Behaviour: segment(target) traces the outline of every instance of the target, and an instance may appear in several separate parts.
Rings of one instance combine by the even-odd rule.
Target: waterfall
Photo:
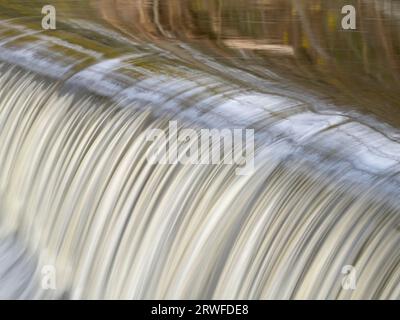
[[[37,33],[13,21],[1,21],[0,32],[7,34],[0,43],[0,297],[43,299],[355,299],[363,298],[394,299],[400,298],[400,232],[400,155],[399,130],[359,111],[345,111],[318,94],[282,84],[280,77],[271,71],[263,78],[221,63],[193,48],[191,52],[202,64],[191,63],[159,47],[136,42],[99,25],[79,26],[96,32],[104,43],[118,42],[127,49],[111,55],[43,33]],[[255,130],[255,169],[250,175],[236,175],[237,165],[217,164],[155,164],[148,161],[148,152],[160,146],[146,141],[146,131],[153,129],[166,130],[171,120],[177,121],[179,128],[251,128]],[[43,288],[43,270],[47,265],[55,268],[56,289]],[[349,265],[356,272],[357,288],[349,291],[343,284],[344,271]],[[35,34],[35,41],[17,41],[22,38]]]

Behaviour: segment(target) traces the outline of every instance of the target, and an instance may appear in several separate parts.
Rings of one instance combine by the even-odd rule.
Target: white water
[[[204,61],[214,68],[225,69],[226,78],[178,66],[160,64],[161,71],[147,70],[134,62],[144,55],[134,55],[108,60],[97,57],[98,63],[72,75],[69,68],[59,68],[49,53],[44,61],[33,45],[11,52],[1,49],[0,102],[0,220],[2,240],[0,247],[0,297],[41,298],[236,298],[264,299],[275,298],[400,298],[399,231],[399,174],[400,148],[398,131],[355,113],[346,114],[312,96],[281,88],[272,81],[262,83],[268,92],[258,90],[256,83],[245,89],[228,80],[235,71]],[[255,127],[257,136],[256,171],[250,176],[235,176],[235,167],[224,165],[150,165],[146,159],[146,151],[152,146],[145,141],[146,128],[166,128],[169,119],[177,119],[184,127]],[[54,265],[57,272],[57,290],[43,290],[40,285],[44,265]],[[347,264],[357,269],[357,290],[343,290],[341,270]],[[138,73],[136,77],[128,77],[121,70]],[[7,267],[14,260],[14,268]]]

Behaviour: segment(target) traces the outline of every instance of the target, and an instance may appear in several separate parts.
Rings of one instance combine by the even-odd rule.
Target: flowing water
[[[57,30],[41,30],[41,8],[47,2],[27,0],[0,0],[0,298],[50,299],[139,298],[305,299],[400,298],[400,127],[400,5],[397,1],[183,0],[145,0],[51,1],[57,10]],[[181,128],[250,128],[255,130],[255,170],[251,175],[238,176],[235,165],[217,164],[213,165],[151,164],[146,156],[155,146],[145,140],[149,128],[167,129],[169,120],[178,121]],[[353,3],[357,10],[357,31],[341,30],[341,7]],[[344,271],[350,265],[357,284],[352,290],[343,285]],[[46,269],[55,271],[55,288],[45,287]]]

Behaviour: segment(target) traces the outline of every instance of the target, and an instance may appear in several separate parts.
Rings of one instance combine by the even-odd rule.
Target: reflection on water
[[[197,60],[188,46],[212,57],[220,63],[241,68],[263,78],[269,77],[271,70],[303,87],[318,91],[342,104],[360,108],[377,115],[386,121],[398,125],[400,108],[398,99],[400,62],[400,5],[398,1],[387,0],[381,1],[335,1],[313,0],[302,1],[284,0],[233,0],[229,1],[199,0],[172,0],[168,1],[150,0],[124,0],[68,1],[58,0],[53,2],[58,9],[59,29],[54,34],[77,43],[84,40],[86,48],[92,46],[95,51],[117,56],[122,44],[103,43],[102,39],[82,30],[92,22],[111,26],[121,34],[140,43],[151,43],[164,48],[201,68],[205,67],[203,62]],[[39,29],[40,9],[44,1],[1,1],[3,18],[19,19],[34,29]],[[357,8],[357,31],[345,31],[341,29],[341,7],[351,3]],[[82,27],[81,39],[76,33],[80,23]],[[31,41],[30,36],[18,41]],[[70,32],[70,25],[77,28]],[[89,59],[83,65],[94,62]],[[88,38],[96,41],[87,43]]]
[[[263,1],[257,0],[239,1],[184,1],[180,0],[164,1],[115,1],[111,5],[110,1],[93,1],[101,17],[122,32],[137,39],[145,38],[160,42],[169,47],[174,40],[177,46],[181,41],[213,56],[220,62],[243,68],[263,77],[272,69],[294,80],[304,86],[318,89],[332,97],[351,104],[356,104],[384,117],[386,121],[399,121],[399,100],[396,93],[400,91],[400,3],[396,1],[323,1],[319,0],[297,1],[288,0],[278,1]],[[341,8],[347,4],[353,4],[357,10],[357,30],[349,32],[341,29]]]
[[[0,295],[5,297],[146,298],[399,298],[399,246],[400,101],[399,97],[400,3],[396,1],[240,0],[53,0],[57,13],[57,30],[42,31],[40,11],[46,1],[0,0],[0,240],[0,258],[16,264],[23,271],[7,273],[8,267],[0,267],[1,278],[7,280]],[[144,160],[149,147],[144,141],[143,132],[150,128],[164,128],[171,118],[193,128],[254,128],[256,132],[256,172],[242,179],[234,175],[234,168],[222,166],[152,166]],[[44,291],[38,286],[41,265],[54,264],[60,275],[56,292]],[[357,9],[357,31],[341,30],[341,6],[352,3]],[[346,264],[357,268],[359,282],[357,291],[346,291],[341,286],[341,270]]]

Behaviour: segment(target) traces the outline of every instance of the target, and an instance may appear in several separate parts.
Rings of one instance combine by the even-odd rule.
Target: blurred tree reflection
[[[92,2],[106,21],[130,36],[141,39],[150,39],[169,46],[175,41],[183,41],[227,64],[232,64],[249,70],[264,77],[263,69],[277,70],[304,86],[326,91],[333,97],[346,103],[356,101],[365,108],[381,115],[388,112],[388,107],[393,108],[390,113],[399,113],[400,107],[399,91],[400,49],[400,1],[381,0],[377,1],[357,0],[340,0],[336,1],[320,0],[171,0],[167,1],[153,0],[138,0],[134,1],[122,0],[101,0]],[[348,4],[354,5],[357,11],[357,31],[346,31],[341,29],[341,8]],[[386,118],[393,119],[393,114],[388,114]]]
[[[399,73],[400,67],[400,0],[201,0],[53,0],[60,22],[76,18],[81,21],[93,21],[106,24],[139,42],[154,43],[203,68],[208,68],[197,60],[188,47],[194,48],[224,64],[247,70],[263,78],[269,77],[271,70],[300,86],[323,94],[346,105],[358,105],[363,110],[377,114],[386,120],[400,125]],[[43,0],[0,0],[0,16],[4,19],[23,17],[22,21],[31,28],[40,28],[40,6],[48,3]],[[346,31],[341,29],[342,7],[351,3],[357,10],[357,31]],[[87,41],[87,37],[79,37],[75,29],[71,33],[63,32],[69,26],[61,23],[55,35],[82,45],[81,41]],[[109,50],[97,45],[103,41],[90,36],[91,43],[84,44],[95,50]],[[117,48],[110,46],[110,54],[118,54]]]

